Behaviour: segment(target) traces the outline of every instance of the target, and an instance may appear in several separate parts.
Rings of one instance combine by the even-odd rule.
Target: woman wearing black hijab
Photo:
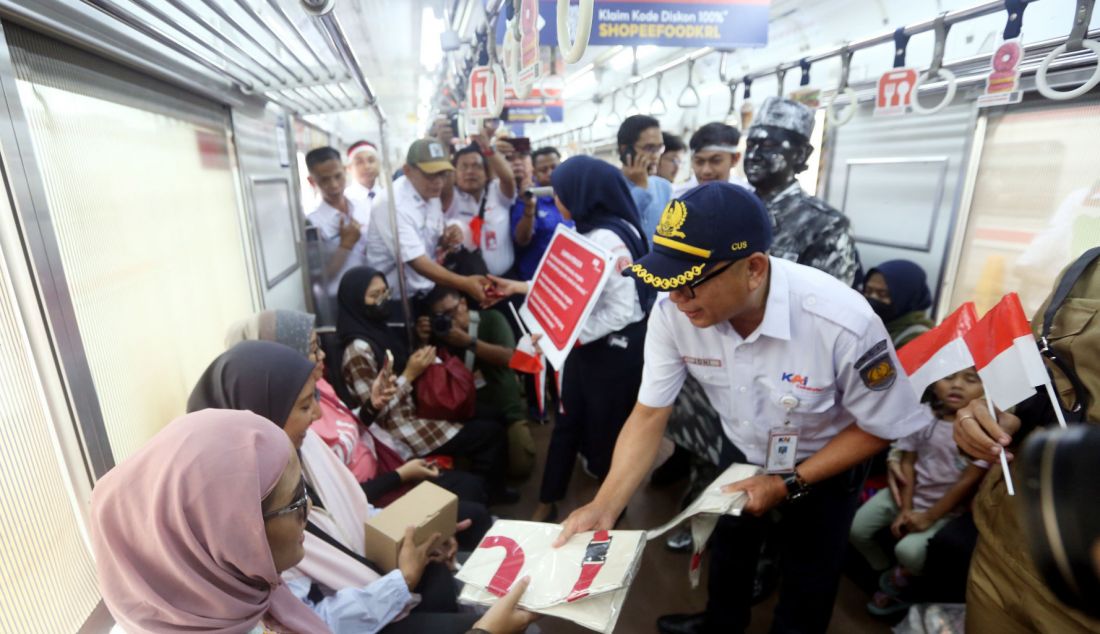
[[[305,535],[305,556],[299,564],[283,575],[293,593],[316,610],[334,631],[342,631],[347,623],[390,623],[415,606],[414,615],[382,629],[382,633],[428,631],[465,632],[474,619],[458,613],[453,575],[444,563],[429,562],[428,551],[431,545],[401,552],[396,570],[384,575],[364,555],[364,526],[370,507],[354,476],[308,426],[321,415],[315,395],[315,365],[289,346],[267,341],[242,341],[218,357],[202,374],[188,401],[188,412],[211,409],[249,410],[283,427],[299,454],[306,491],[313,502]],[[456,545],[451,542],[439,547],[447,552],[438,558],[453,557]],[[413,591],[420,593],[423,600],[416,606]]]
[[[337,333],[342,353],[330,357],[330,378],[339,377],[362,407],[360,417],[366,422],[372,421],[406,444],[417,456],[436,454],[468,458],[472,472],[486,479],[490,503],[512,503],[517,496],[506,488],[503,478],[506,462],[505,432],[498,423],[477,419],[462,422],[428,419],[417,416],[413,384],[436,357],[435,347],[426,346],[410,353],[403,337],[394,332],[386,323],[389,312],[389,290],[383,273],[368,267],[357,267],[347,271],[342,278],[338,293]],[[397,390],[390,403],[379,412],[370,406],[370,387],[380,371],[398,373]],[[393,357],[393,367],[386,369],[387,353]]]
[[[914,262],[899,259],[883,262],[868,272],[864,282],[864,296],[884,323],[895,347],[900,348],[936,325],[928,318],[927,309],[932,305],[932,297],[928,287],[924,270]]]
[[[586,156],[577,156],[568,159],[555,169],[551,177],[556,203],[563,216],[574,221],[577,231],[613,255],[613,271],[581,330],[577,346],[569,355],[563,369],[561,396],[563,413],[558,414],[552,434],[540,492],[540,502],[531,518],[536,521],[553,521],[557,513],[556,503],[565,497],[578,450],[586,457],[588,469],[602,479],[608,473],[617,436],[634,405],[641,380],[646,317],[655,297],[654,289],[619,274],[648,252],[648,243],[628,184],[621,171],[603,161]],[[524,289],[522,284],[512,285],[504,283],[503,292]]]

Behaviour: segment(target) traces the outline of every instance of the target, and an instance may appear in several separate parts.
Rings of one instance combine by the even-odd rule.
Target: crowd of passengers
[[[898,259],[864,271],[844,214],[803,191],[796,178],[810,153],[809,132],[796,103],[770,99],[742,143],[740,129],[722,122],[703,124],[685,142],[645,114],[625,118],[617,134],[619,166],[587,155],[572,156],[491,130],[460,140],[446,118],[435,123],[429,137],[413,142],[391,185],[386,185],[378,150],[370,141],[311,150],[305,160],[319,202],[306,221],[318,231],[322,254],[317,309],[333,318],[334,332],[319,333],[315,315],[279,309],[242,317],[226,334],[226,348],[198,378],[183,414],[98,482],[93,499],[93,539],[103,597],[124,632],[490,632],[525,632],[536,616],[516,607],[526,581],[486,611],[460,605],[453,573],[498,517],[513,517],[518,485],[535,476],[541,480],[533,513],[518,519],[557,522],[577,459],[598,481],[607,478],[620,431],[636,405],[642,384],[648,320],[661,293],[627,275],[610,276],[557,380],[539,381],[510,367],[524,329],[513,317],[559,224],[577,231],[610,253],[620,274],[652,250],[668,205],[713,182],[755,199],[771,220],[770,255],[821,270],[864,296],[897,348],[929,329],[932,298],[921,267]],[[978,533],[968,509],[989,463],[961,458],[951,434],[957,414],[984,391],[972,368],[934,382],[919,405],[920,429],[897,439],[861,472],[860,507],[841,527],[852,547],[845,569],[873,590],[867,609],[883,618],[902,614],[915,602],[960,603]],[[364,553],[364,522],[423,480],[433,482],[458,496],[459,522],[454,539],[404,540],[396,569],[384,574]],[[722,462],[698,430],[721,430],[721,416],[698,380],[688,378],[676,399],[665,445],[648,481],[655,489],[687,481],[684,506],[718,475]],[[782,583],[784,540],[764,535],[746,604],[764,600]],[[661,621],[661,632],[712,632],[695,616]],[[692,532],[685,526],[662,541],[674,552],[692,552]],[[552,424],[545,460],[537,461],[532,426]],[[533,187],[553,187],[550,196],[531,193]],[[744,146],[746,180],[737,174]]]

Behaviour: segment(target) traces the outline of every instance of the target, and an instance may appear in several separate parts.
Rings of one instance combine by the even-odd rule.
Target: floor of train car
[[[639,573],[632,586],[616,631],[635,634],[656,633],[656,619],[665,613],[701,611],[706,605],[706,573],[699,588],[692,590],[687,577],[688,554],[671,553],[657,540],[645,549]],[[658,489],[643,484],[635,495],[619,528],[624,529],[647,529],[660,525],[676,513],[685,484]],[[889,632],[891,627],[867,614],[865,607],[867,596],[846,577],[842,580],[829,630],[830,634],[876,634]],[[532,429],[538,452],[538,462],[533,476],[519,487],[523,497],[518,504],[494,508],[498,514],[516,519],[528,519],[537,501],[539,483],[551,432],[551,425],[533,425]],[[571,480],[568,497],[559,506],[559,520],[564,518],[571,510],[590,500],[598,489],[598,483],[582,471],[578,462]],[[749,633],[763,633],[768,631],[776,599],[774,595],[755,607]],[[544,618],[537,623],[544,634],[581,634],[591,631],[560,619]]]

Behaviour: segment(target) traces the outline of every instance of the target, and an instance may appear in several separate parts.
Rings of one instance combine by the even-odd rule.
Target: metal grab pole
[[[401,301],[405,316],[406,333],[410,343],[414,342],[413,316],[410,306],[404,269],[405,263],[401,256],[396,207],[392,177],[393,172],[386,126],[387,120],[374,92],[337,18],[333,12],[336,0],[301,0],[303,8],[321,23],[344,63],[366,96],[368,106],[372,108],[379,120],[379,140],[383,166],[382,173],[387,195],[387,209],[393,237],[394,256]]]

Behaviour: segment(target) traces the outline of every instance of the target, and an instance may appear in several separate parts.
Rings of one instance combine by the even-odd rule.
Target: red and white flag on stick
[[[544,415],[545,411],[546,375],[546,364],[541,353],[532,340],[532,335],[524,334],[517,344],[512,357],[509,362],[509,367],[518,372],[533,375],[535,392],[540,416]]]
[[[1046,385],[1061,424],[1065,426],[1057,400],[1053,396],[1053,391],[1029,324],[1016,293],[1009,293],[982,318],[964,337],[973,357],[975,368],[982,380],[990,415],[996,420],[995,406],[1005,410],[1035,394],[1035,386]],[[1008,494],[1015,495],[1005,452],[1002,447],[1000,459]]]
[[[974,365],[974,361],[963,337],[978,322],[975,308],[973,302],[967,302],[961,306],[936,327],[924,333],[907,344],[897,351],[898,358],[909,377],[909,382],[919,399],[931,383]]]
[[[524,333],[517,344],[513,355],[509,362],[509,367],[519,372],[533,375],[538,408],[540,417],[545,416],[546,376],[546,363],[541,352],[535,342],[534,337],[529,331],[512,304],[508,304],[519,327],[520,331]]]
[[[1060,424],[1065,427],[1060,405],[1056,397],[1029,323],[1016,293],[1009,293],[980,320],[965,338],[974,360],[975,368],[982,379],[986,395],[990,401],[1000,409],[1007,409],[1034,395],[1036,386],[1045,386]]]

